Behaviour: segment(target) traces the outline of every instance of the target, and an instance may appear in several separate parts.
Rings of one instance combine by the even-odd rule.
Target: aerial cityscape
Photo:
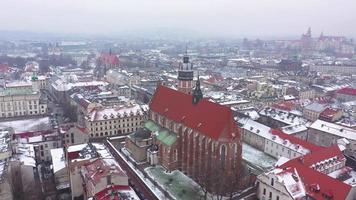
[[[220,3],[216,0],[191,2],[186,0],[168,2],[160,0],[146,1],[79,1],[4,0],[0,23],[0,200],[356,200],[356,32],[355,27],[356,15],[352,9],[356,7],[356,3],[331,0],[329,6],[320,1],[294,3],[280,0],[244,2],[239,0]],[[339,19],[334,17],[335,13],[342,15]]]

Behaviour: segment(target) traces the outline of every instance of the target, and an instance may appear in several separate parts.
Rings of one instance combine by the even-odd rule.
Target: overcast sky
[[[39,32],[100,34],[111,35],[124,31],[145,30],[153,30],[157,28],[186,29],[200,32],[214,36],[284,36],[299,35],[311,25],[314,35],[319,35],[322,30],[325,35],[337,35],[356,36],[356,0],[124,0],[4,0],[0,0],[0,30],[15,30]]]

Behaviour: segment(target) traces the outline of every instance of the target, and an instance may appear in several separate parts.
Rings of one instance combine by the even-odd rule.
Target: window
[[[111,181],[111,175],[108,175],[107,178],[107,185],[111,185],[112,184]]]
[[[274,180],[275,179],[271,178],[271,186],[275,185],[274,184]]]
[[[278,197],[277,195],[276,200],[279,200],[279,196]]]
[[[269,199],[272,199],[272,192],[270,192],[269,195]]]
[[[225,167],[226,153],[226,147],[225,145],[221,145],[220,150],[220,152],[221,166],[223,170]]]
[[[263,191],[263,195],[266,195],[266,189],[264,187]]]

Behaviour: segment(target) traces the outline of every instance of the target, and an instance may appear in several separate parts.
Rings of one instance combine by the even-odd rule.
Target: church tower
[[[179,66],[178,75],[178,91],[188,94],[192,94],[193,85],[193,81],[194,73],[192,67],[192,63],[190,63],[188,54],[186,53],[183,57],[183,63]]]
[[[199,76],[198,74],[198,78],[196,82],[196,86],[195,87],[192,95],[193,99],[191,100],[193,100],[193,104],[198,104],[198,103],[203,97],[203,96],[200,86],[200,81]]]

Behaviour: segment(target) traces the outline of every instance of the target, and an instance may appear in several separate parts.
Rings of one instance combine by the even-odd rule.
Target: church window
[[[225,168],[226,156],[226,152],[227,154],[226,150],[226,146],[225,145],[221,145],[220,149],[220,153],[221,167],[223,169]]]

